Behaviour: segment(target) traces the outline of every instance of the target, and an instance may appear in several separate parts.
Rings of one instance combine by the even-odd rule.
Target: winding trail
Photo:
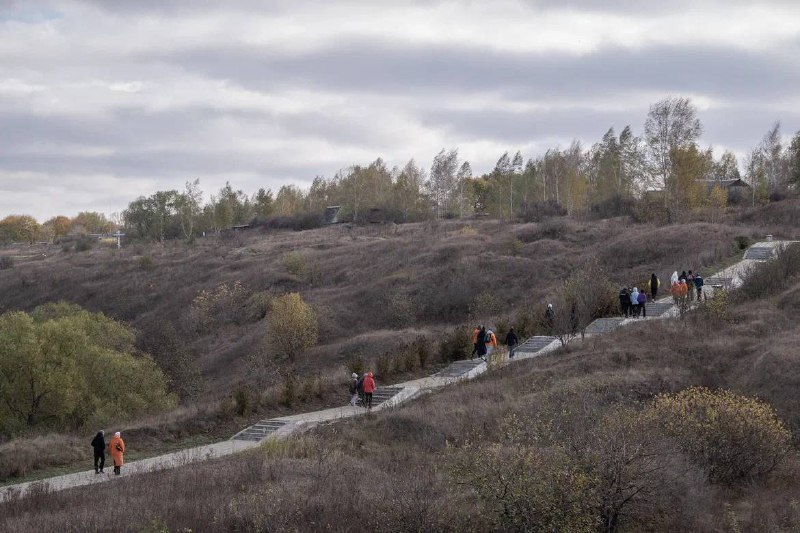
[[[365,414],[365,408],[347,406],[263,420],[241,431],[228,440],[127,463],[123,469],[123,475],[99,474],[89,471],[57,476],[42,480],[0,487],[0,503],[34,494],[59,491],[82,486],[118,480],[134,475],[179,467],[196,462],[209,460],[238,453],[258,446],[267,438],[283,438],[309,429],[321,424]],[[373,413],[396,407],[419,396],[461,381],[475,378],[488,370],[487,363],[478,359],[457,361],[436,374],[423,378],[378,388],[374,394]],[[744,259],[716,274],[705,279],[705,290],[707,297],[712,297],[715,289],[740,286],[744,274],[755,264],[773,257],[777,248],[789,241],[769,241],[755,244],[745,252]],[[600,318],[587,327],[586,336],[599,335],[636,322],[678,316],[678,311],[670,296],[648,304],[648,318]],[[556,337],[536,336],[528,339],[516,349],[515,356],[509,363],[544,355],[557,349],[561,343]]]

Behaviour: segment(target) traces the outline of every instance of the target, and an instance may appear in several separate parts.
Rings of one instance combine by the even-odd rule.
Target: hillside
[[[724,223],[697,222],[663,227],[632,223],[626,218],[586,222],[562,217],[531,224],[502,224],[495,221],[460,221],[382,226],[338,226],[302,232],[257,230],[198,240],[194,246],[175,241],[152,245],[136,244],[119,249],[96,249],[80,253],[52,249],[43,260],[0,271],[0,311],[29,310],[49,301],[66,300],[131,324],[138,332],[138,346],[151,354],[173,380],[176,392],[182,393],[182,407],[166,416],[123,422],[127,434],[139,441],[139,452],[147,453],[227,437],[258,417],[341,403],[349,366],[359,360],[379,373],[383,384],[429,371],[438,364],[438,346],[453,328],[463,335],[474,322],[496,325],[527,323],[527,336],[536,332],[545,302],[571,272],[595,258],[608,271],[614,283],[640,284],[654,270],[665,280],[674,269],[704,269],[740,257],[742,243],[768,233],[792,237],[791,214],[797,212],[797,203],[789,201],[733,215]],[[263,373],[255,372],[251,361],[265,353],[262,298],[297,291],[315,308],[319,321],[319,343],[288,366],[305,386],[294,402],[284,401],[280,366]],[[1,477],[29,475],[34,469],[71,463],[80,458],[85,429],[32,441],[20,440],[0,447]],[[204,290],[213,291],[222,284],[233,287],[240,282],[239,296],[229,301],[212,324],[199,327],[191,302]],[[46,449],[51,438],[61,443],[59,454],[43,462],[36,459],[38,449]],[[424,337],[432,354],[426,362],[407,356]],[[231,406],[232,397],[244,393],[248,404],[241,410]],[[186,390],[185,383],[200,377],[197,389]],[[20,447],[31,450],[22,461],[17,455]]]
[[[266,529],[355,531],[364,529],[462,531],[515,530],[544,521],[579,531],[675,531],[794,531],[800,524],[796,500],[800,467],[796,449],[800,420],[795,391],[800,383],[796,347],[800,333],[793,311],[800,307],[800,276],[796,251],[777,268],[764,268],[725,304],[704,306],[681,319],[644,322],[572,345],[569,350],[515,364],[465,384],[420,398],[406,407],[321,428],[291,441],[271,443],[240,456],[122,480],[110,491],[103,486],[32,497],[4,506],[4,526],[10,530],[42,530],[60,526],[67,530],[195,529],[213,531]],[[790,450],[762,474],[716,478],[713,470],[671,436],[637,426],[657,395],[674,393],[693,386],[723,389],[768,401],[795,436]],[[740,434],[730,427],[738,453],[724,460],[757,466],[762,458],[748,453],[769,450],[770,443],[752,439],[758,432]],[[113,513],[91,512],[100,498],[120,511]],[[496,471],[481,473],[481,464]]]

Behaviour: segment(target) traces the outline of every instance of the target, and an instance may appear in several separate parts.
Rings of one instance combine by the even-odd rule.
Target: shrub
[[[732,293],[732,299],[736,302],[740,302],[777,295],[785,289],[800,272],[800,243],[794,243],[787,246],[778,248],[775,259],[759,263],[742,275],[742,285]]]
[[[413,302],[410,296],[405,292],[401,290],[396,290],[389,295],[386,305],[391,323],[394,327],[402,328],[410,325],[414,322],[415,316],[415,310]]]
[[[288,293],[273,300],[267,322],[265,339],[268,344],[268,349],[276,358],[293,360],[300,352],[315,345],[318,339],[318,327],[316,315],[312,307],[305,302],[299,293]]]
[[[5,270],[12,269],[15,263],[14,258],[10,256],[0,256],[0,270]]]
[[[482,507],[482,511],[488,515],[498,530],[509,531],[595,531],[600,523],[596,510],[598,505],[595,489],[596,481],[584,472],[561,449],[541,449],[523,444],[493,444],[480,446],[467,443],[463,448],[452,452],[449,463],[449,472],[456,484],[468,486],[474,490]]]
[[[360,353],[356,353],[350,355],[347,361],[347,366],[348,370],[351,374],[356,373],[359,377],[363,375],[366,371],[366,363],[363,357]]]
[[[558,203],[553,200],[550,200],[546,202],[531,203],[523,206],[521,217],[524,222],[539,222],[548,218],[567,216],[567,210]]]
[[[202,332],[227,323],[244,323],[248,317],[246,310],[248,299],[247,291],[239,280],[232,285],[223,283],[210,290],[202,290],[193,300],[190,311],[190,316],[195,328]]]
[[[745,251],[751,244],[751,239],[747,236],[742,235],[734,237],[734,240],[739,250]]]
[[[282,257],[281,260],[282,264],[289,274],[300,277],[304,275],[308,266],[308,260],[305,254],[298,252],[289,252]]]
[[[137,266],[140,270],[147,271],[151,270],[155,267],[152,257],[148,256],[142,256],[137,259],[136,264],[137,262]]]
[[[249,316],[252,321],[257,321],[266,317],[270,308],[272,300],[272,294],[267,291],[260,291],[252,294],[248,299],[246,305],[247,311]]]
[[[377,375],[376,377],[380,379],[387,379],[391,374],[394,368],[393,362],[391,357],[387,352],[379,356],[376,363]]]
[[[708,320],[714,322],[733,322],[733,317],[730,310],[729,291],[722,289],[715,289],[713,298],[706,298],[703,310]]]
[[[481,317],[486,318],[493,317],[502,311],[504,306],[502,301],[493,291],[484,291],[474,297],[469,306],[469,313],[471,318],[476,319]]]
[[[652,406],[652,414],[665,433],[675,439],[679,447],[707,472],[709,482],[730,484],[763,478],[779,464],[790,450],[791,434],[770,405],[757,399],[740,396],[724,390],[713,391],[702,387],[694,387],[673,395],[659,395]]]
[[[471,353],[472,348],[470,336],[470,332],[465,328],[455,328],[443,334],[438,348],[440,360],[444,362],[450,362],[463,359]]]
[[[280,398],[283,405],[290,407],[294,405],[298,397],[298,379],[296,374],[292,369],[282,372],[282,385]]]
[[[250,391],[247,387],[240,385],[235,391],[233,396],[235,404],[234,411],[239,416],[244,416],[249,413],[252,407],[252,396]]]
[[[83,236],[84,237],[79,238],[75,244],[75,252],[83,252],[91,250],[95,246],[96,241],[92,238]]]

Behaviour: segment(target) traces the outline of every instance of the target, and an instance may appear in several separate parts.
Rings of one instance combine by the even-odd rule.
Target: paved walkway
[[[0,502],[44,491],[56,491],[124,478],[133,475],[173,468],[238,453],[256,447],[267,438],[282,438],[301,431],[305,431],[318,425],[365,414],[365,408],[347,406],[263,420],[239,432],[229,440],[128,463],[123,468],[121,477],[110,474],[95,475],[93,471],[76,473],[49,478],[45,480],[0,487]],[[374,412],[395,407],[418,396],[460,381],[472,379],[487,371],[487,364],[479,359],[456,361],[438,373],[427,377],[379,388],[375,392]],[[745,259],[706,279],[706,295],[713,296],[714,287],[732,288],[741,284],[743,275],[756,263],[773,257],[773,249],[785,243],[779,240],[754,244],[745,254]],[[587,335],[601,334],[643,320],[650,320],[677,316],[678,312],[669,296],[651,304],[653,310],[646,319],[626,318],[602,318],[592,323],[587,329]],[[536,336],[528,339],[519,346],[509,363],[544,355],[557,349],[561,342],[553,336]]]

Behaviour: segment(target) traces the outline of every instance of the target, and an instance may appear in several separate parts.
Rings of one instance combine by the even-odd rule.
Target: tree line
[[[648,212],[665,216],[668,221],[678,220],[681,214],[700,207],[724,206],[730,200],[722,187],[709,187],[709,182],[744,178],[753,188],[748,202],[763,203],[781,197],[800,184],[800,130],[786,143],[777,122],[740,163],[730,150],[717,157],[711,147],[702,148],[698,141],[704,129],[690,98],[670,97],[651,105],[640,136],[628,124],[618,133],[612,126],[599,141],[587,148],[577,139],[565,148],[550,148],[542,155],[525,160],[520,151],[502,153],[491,172],[475,176],[469,162],[461,159],[457,148],[441,149],[427,171],[414,160],[390,169],[380,157],[368,165],[355,165],[342,169],[331,178],[317,176],[306,190],[294,185],[282,185],[277,192],[262,188],[250,196],[228,183],[205,202],[199,181],[187,181],[183,190],[159,191],[131,202],[118,221],[130,237],[147,240],[192,239],[200,232],[218,232],[234,226],[260,222],[301,229],[319,225],[326,206],[340,206],[340,220],[361,222],[377,211],[381,219],[400,223],[436,218],[453,218],[479,215],[509,220],[534,220],[546,214],[596,213],[601,216],[625,215],[634,203],[648,202]],[[0,242],[23,241],[55,237],[78,231],[100,233],[115,226],[98,213],[81,213],[76,218],[56,217],[40,225],[31,217],[14,215],[0,221]]]

